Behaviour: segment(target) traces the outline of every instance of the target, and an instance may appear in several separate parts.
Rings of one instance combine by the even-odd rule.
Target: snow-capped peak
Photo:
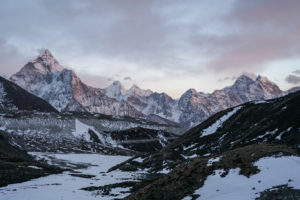
[[[235,82],[253,82],[254,81],[253,78],[245,74],[241,74],[243,75],[239,76]]]
[[[127,91],[123,85],[122,85],[120,81],[114,81],[111,85],[104,89],[105,91],[106,96],[119,100],[122,100]]]
[[[241,91],[243,92],[248,91],[249,86],[255,82],[253,79],[246,75],[241,75],[241,76],[237,78],[237,79],[231,87],[226,88],[228,91],[228,89],[230,90]]]
[[[191,88],[187,90],[182,96],[192,97],[190,96],[194,95],[198,95],[198,93],[195,89]]]
[[[58,62],[51,53],[48,49],[43,49],[39,50],[39,56],[35,59],[32,60],[28,63],[31,63],[35,68],[37,70],[41,73],[44,74],[63,71],[62,70],[64,69]]]
[[[134,95],[143,96],[148,96],[152,94],[153,93],[150,89],[144,90],[139,87],[135,84],[128,90],[127,95],[128,96]]]
[[[264,91],[264,97],[265,99],[269,99],[274,98],[280,95],[282,92],[278,86],[273,82],[271,81],[266,77],[261,76],[259,75],[256,80],[255,83],[259,85]]]
[[[258,75],[256,79],[256,81],[267,83],[269,83],[276,84],[271,81],[266,77],[259,75]]]

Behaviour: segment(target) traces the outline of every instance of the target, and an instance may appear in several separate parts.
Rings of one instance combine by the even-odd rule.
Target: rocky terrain
[[[119,170],[128,171],[133,171],[146,170],[148,174],[141,183],[135,184],[132,190],[133,194],[126,199],[199,199],[206,199],[209,197],[201,198],[201,189],[210,176],[215,176],[220,172],[220,178],[225,177],[234,169],[238,168],[241,170],[234,176],[242,176],[249,177],[245,181],[250,181],[251,177],[259,176],[260,172],[265,168],[254,167],[261,161],[265,159],[275,159],[274,156],[283,159],[282,163],[278,158],[280,168],[273,171],[279,170],[278,179],[278,185],[272,185],[272,183],[259,189],[261,193],[257,192],[249,186],[254,196],[258,198],[260,194],[262,199],[264,195],[274,195],[269,191],[273,187],[277,187],[282,192],[285,188],[280,185],[288,185],[294,182],[294,186],[299,189],[299,177],[295,173],[295,171],[291,172],[288,179],[281,179],[280,176],[287,173],[282,170],[284,165],[288,166],[285,156],[296,156],[292,160],[299,160],[300,136],[299,138],[300,124],[300,109],[299,105],[300,93],[299,92],[279,98],[267,101],[257,101],[251,102],[217,113],[199,125],[190,130],[165,148],[161,152],[132,158],[110,169],[109,171]],[[215,188],[214,194],[217,196],[217,192],[222,189]],[[286,187],[285,194],[292,190]],[[295,169],[300,168],[295,161]],[[294,190],[295,196],[300,191]],[[267,179],[267,175],[262,177]]]
[[[81,113],[50,113],[31,111],[8,111],[4,112],[0,112],[0,129],[9,133],[9,139],[11,143],[16,145],[27,151],[58,152],[96,152],[111,155],[133,155],[142,152],[151,152],[158,151],[168,144],[183,131],[178,127],[159,124],[145,120],[126,117],[115,117],[97,114]]]
[[[269,190],[273,188],[273,193],[275,193],[273,186],[286,185],[290,184],[299,187],[299,176],[294,173],[299,169],[300,153],[299,149],[294,149],[286,146],[278,145],[252,145],[239,148],[209,157],[196,158],[178,167],[170,173],[161,177],[129,196],[125,198],[130,200],[163,199],[167,200],[186,199],[190,200],[195,199],[241,199],[246,198],[253,199],[257,197],[263,199],[259,194],[265,190]],[[282,167],[288,164],[292,173],[286,173]],[[290,195],[288,189],[283,196]],[[268,176],[277,176],[277,178],[271,178]],[[289,199],[297,199],[295,194],[295,198]],[[299,189],[297,191],[299,196]]]
[[[212,115],[222,110],[255,100],[263,100],[270,99],[282,96],[288,93],[297,91],[300,88],[294,88],[288,91],[281,91],[279,87],[265,77],[259,76],[255,80],[245,75],[240,76],[232,86],[217,90],[210,94],[205,94],[189,88],[179,99],[174,99],[165,93],[159,93],[148,90],[141,89],[137,85],[133,85],[130,89],[126,90],[119,81],[113,82],[109,87],[102,89],[90,87],[81,81],[74,71],[63,68],[48,49],[43,52],[35,59],[30,61],[18,72],[9,79],[23,88],[48,102],[59,111],[73,111],[98,113],[110,115],[125,116],[148,119],[163,124],[178,124],[186,130],[197,125]]]
[[[8,140],[8,134],[0,130],[0,188],[9,184],[27,181],[31,179],[37,178],[43,176],[60,173],[64,171],[59,168],[51,166],[46,163],[35,161],[32,156],[28,155],[25,151],[17,147],[10,144]]]

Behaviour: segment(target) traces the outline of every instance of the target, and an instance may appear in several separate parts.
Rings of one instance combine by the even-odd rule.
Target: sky
[[[128,88],[133,84],[159,92],[164,92],[176,98],[190,88],[194,88],[199,91],[208,92],[231,85],[238,76],[244,73],[266,76],[284,90],[300,85],[300,0],[294,0],[187,0],[80,0],[10,0],[1,2],[0,13],[0,74],[8,77],[16,72],[30,60],[38,56],[38,50],[44,48],[49,49],[58,61],[66,68],[73,69],[84,82],[91,86],[103,88],[110,84],[115,80],[119,80]]]

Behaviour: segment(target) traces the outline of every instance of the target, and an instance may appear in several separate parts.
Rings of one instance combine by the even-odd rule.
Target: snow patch
[[[198,154],[194,154],[189,156],[181,155],[186,159],[191,159],[199,157],[198,156]]]
[[[140,157],[136,158],[131,161],[133,161],[141,163],[145,160],[144,159]]]
[[[73,135],[78,138],[81,138],[88,142],[92,142],[92,138],[90,134],[89,135],[89,130],[93,131],[97,136],[99,140],[100,140],[102,144],[107,145],[113,145],[111,146],[116,147],[118,146],[116,142],[108,135],[104,137],[104,135],[99,133],[94,127],[90,126],[87,125],[81,122],[77,119],[75,119],[75,132],[73,132]]]
[[[236,107],[231,111],[224,115],[220,118],[214,123],[210,126],[202,131],[201,137],[206,136],[212,134],[216,132],[218,128],[222,127],[222,124],[226,121],[239,110],[243,107],[241,106],[237,106],[239,107]]]
[[[269,103],[267,101],[263,100],[257,100],[252,102],[255,104],[256,104]]]
[[[33,169],[43,169],[43,168],[35,166],[26,166]]]
[[[212,158],[208,160],[207,167],[212,166],[213,163],[218,162],[219,162],[222,157],[215,157],[217,158]]]
[[[252,140],[259,139],[260,139],[268,135],[272,135],[276,133],[278,131],[277,127],[276,129],[272,131],[268,131],[263,135],[257,137]]]
[[[245,176],[239,174],[240,169],[231,169],[228,174],[228,175],[223,178],[219,175],[222,173],[217,173],[221,170],[216,170],[214,175],[208,176],[204,184],[204,186],[195,191],[194,194],[202,195],[196,200],[208,199],[212,200],[235,199],[254,199],[258,197],[260,192],[272,187],[285,184],[296,189],[300,189],[300,175],[299,171],[300,165],[300,157],[290,156],[285,156],[277,158],[273,157],[268,157],[262,158],[253,165],[257,166],[261,171],[257,174],[252,175],[248,178]]]
[[[293,127],[289,127],[288,129],[282,132],[277,136],[276,137],[275,139],[280,140],[281,140],[282,135],[287,132],[289,132],[292,128]]]

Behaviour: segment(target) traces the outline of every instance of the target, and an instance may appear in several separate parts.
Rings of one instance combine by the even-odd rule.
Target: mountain
[[[184,162],[192,158],[218,154],[244,146],[256,144],[278,144],[299,147],[300,141],[298,134],[300,127],[300,92],[296,92],[283,97],[266,101],[255,101],[240,105],[217,113],[210,117],[199,125],[189,130],[159,153],[150,156],[144,164],[146,168],[150,167],[150,162],[154,171],[159,171],[165,168],[173,168],[180,163]]]
[[[102,89],[95,88],[88,86],[82,82],[72,70],[64,69],[53,56],[49,50],[45,50],[35,59],[29,62],[18,72],[9,79],[23,88],[48,102],[59,111],[74,111],[100,113],[109,115],[128,116],[147,119],[152,119],[162,123],[177,123],[186,130],[197,125],[212,115],[222,110],[254,100],[265,100],[279,97],[298,90],[298,88],[288,91],[281,91],[277,85],[269,80],[265,77],[259,76],[255,80],[245,75],[240,76],[232,86],[217,90],[210,94],[205,94],[194,89],[189,89],[178,99],[174,99],[165,93],[159,93],[148,90],[141,89],[135,84],[128,90],[118,81],[116,81],[106,88]]]
[[[88,86],[82,82],[72,70],[64,69],[52,55],[49,50],[45,50],[35,59],[29,62],[18,72],[9,79],[23,88],[48,102],[60,111],[78,111],[85,112],[83,111],[100,113],[110,115],[119,115],[121,116],[126,115],[134,117],[141,117],[144,115],[136,110],[125,101],[118,101],[105,95],[101,89],[98,89]]]
[[[58,111],[49,104],[49,103],[42,99],[38,97],[37,97],[23,89],[14,83],[7,80],[1,77],[0,78],[0,110],[26,110],[31,111],[33,110],[45,112],[56,112]]]
[[[199,125],[189,130],[161,151],[157,153],[134,157],[110,169],[109,172],[117,169],[123,171],[145,171],[145,176],[139,183],[132,184],[131,195],[125,198],[130,200],[145,199],[243,199],[243,196],[251,194],[251,199],[270,199],[277,195],[285,197],[284,199],[298,199],[300,192],[298,184],[300,180],[298,173],[300,157],[300,139],[299,135],[300,125],[300,91],[286,96],[266,101],[255,101],[240,105],[217,113],[210,117]]]
[[[225,89],[215,91],[211,94],[207,94],[199,93],[195,90],[191,89],[182,95],[178,102],[178,107],[181,112],[179,120],[180,124],[184,127],[188,128],[198,124],[206,119],[213,114],[225,109],[251,101],[256,100],[265,100],[275,98],[283,95],[283,93],[276,84],[268,80],[267,78],[259,76],[254,81],[249,77],[245,75],[241,75],[235,82],[232,86],[224,88]]]

